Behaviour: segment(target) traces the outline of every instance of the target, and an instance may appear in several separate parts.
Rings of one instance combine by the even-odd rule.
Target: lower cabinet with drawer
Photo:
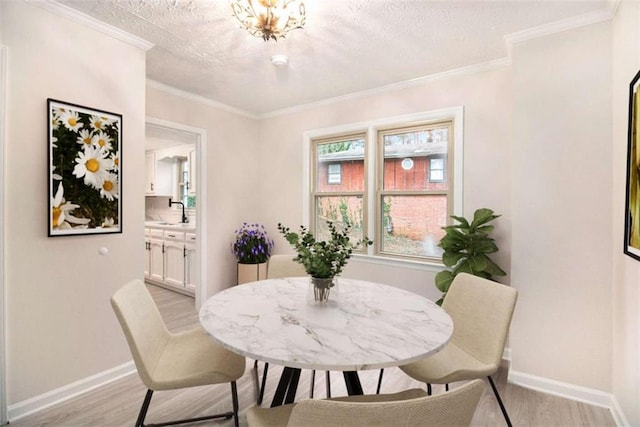
[[[185,252],[185,288],[195,294],[196,284],[196,273],[197,269],[196,262],[196,237],[195,233],[186,233]]]
[[[145,265],[145,279],[151,283],[158,284],[191,295],[195,295],[195,275],[196,271],[195,260],[195,233],[187,233],[179,231],[146,228],[145,233],[146,238],[145,247],[147,251]]]

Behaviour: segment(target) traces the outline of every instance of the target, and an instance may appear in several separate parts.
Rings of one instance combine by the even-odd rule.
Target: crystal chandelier
[[[231,0],[230,3],[234,14],[242,26],[252,35],[258,37],[262,37],[266,42],[270,39],[277,40],[279,38],[284,38],[288,32],[294,29],[303,28],[306,18],[306,14],[304,3],[300,0]]]

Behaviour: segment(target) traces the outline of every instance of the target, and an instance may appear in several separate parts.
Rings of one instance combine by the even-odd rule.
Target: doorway
[[[5,379],[5,360],[6,356],[5,347],[5,292],[4,275],[5,267],[4,242],[5,238],[4,229],[4,197],[5,177],[4,140],[5,136],[4,132],[5,127],[6,83],[6,57],[7,48],[0,44],[0,172],[0,204],[0,424],[5,424],[7,421],[7,405]]]
[[[178,197],[187,211],[195,212],[195,233],[196,237],[195,264],[195,307],[197,311],[206,295],[206,266],[204,262],[207,258],[206,253],[207,246],[206,241],[206,186],[207,180],[206,161],[206,130],[157,118],[147,117],[146,122],[147,137],[151,136],[151,139],[165,141],[166,146],[173,145],[178,146],[188,144],[195,144],[195,158],[183,159],[181,155],[176,162],[178,166],[178,173],[182,173],[184,165],[189,161],[192,165],[191,170],[195,169],[195,192],[189,192],[189,184],[184,180],[174,189],[169,193],[172,200],[178,201]],[[195,201],[195,208],[189,208],[189,203]]]

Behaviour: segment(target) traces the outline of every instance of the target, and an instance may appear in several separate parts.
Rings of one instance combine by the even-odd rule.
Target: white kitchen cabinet
[[[147,252],[145,262],[145,279],[152,283],[194,296],[196,287],[195,280],[196,274],[195,247],[195,233],[187,233],[179,231],[156,228],[146,228],[145,233],[145,248]]]
[[[155,153],[151,152],[147,152],[145,156],[145,168],[146,172],[145,189],[145,195],[155,195],[156,177],[156,170]]]
[[[145,228],[145,256],[144,275],[145,279],[149,278],[150,274],[151,267],[150,258],[150,253],[149,249],[150,237],[149,235],[150,231],[148,228]]]
[[[196,254],[196,237],[195,233],[186,233],[185,254],[185,287],[189,290],[195,292],[196,286],[196,275],[197,271]]]
[[[163,234],[162,230],[148,229],[146,240],[146,244],[147,254],[145,262],[145,277],[151,280],[160,282],[164,280],[164,256],[163,252],[164,248],[163,241]]]
[[[180,287],[185,287],[185,233],[168,231],[164,231],[164,282],[169,285]]]
[[[159,158],[156,152],[152,151],[145,154],[145,169],[146,173],[145,188],[145,195],[150,196],[173,196],[173,175],[174,177],[172,161]]]

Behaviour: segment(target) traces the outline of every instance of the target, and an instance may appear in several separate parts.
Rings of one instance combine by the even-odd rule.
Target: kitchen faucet
[[[169,201],[169,207],[170,207],[175,204],[178,204],[182,206],[182,214],[181,223],[184,223],[182,224],[188,223],[188,219],[186,215],[185,214],[185,207],[183,202],[177,201],[172,201],[170,198]]]

